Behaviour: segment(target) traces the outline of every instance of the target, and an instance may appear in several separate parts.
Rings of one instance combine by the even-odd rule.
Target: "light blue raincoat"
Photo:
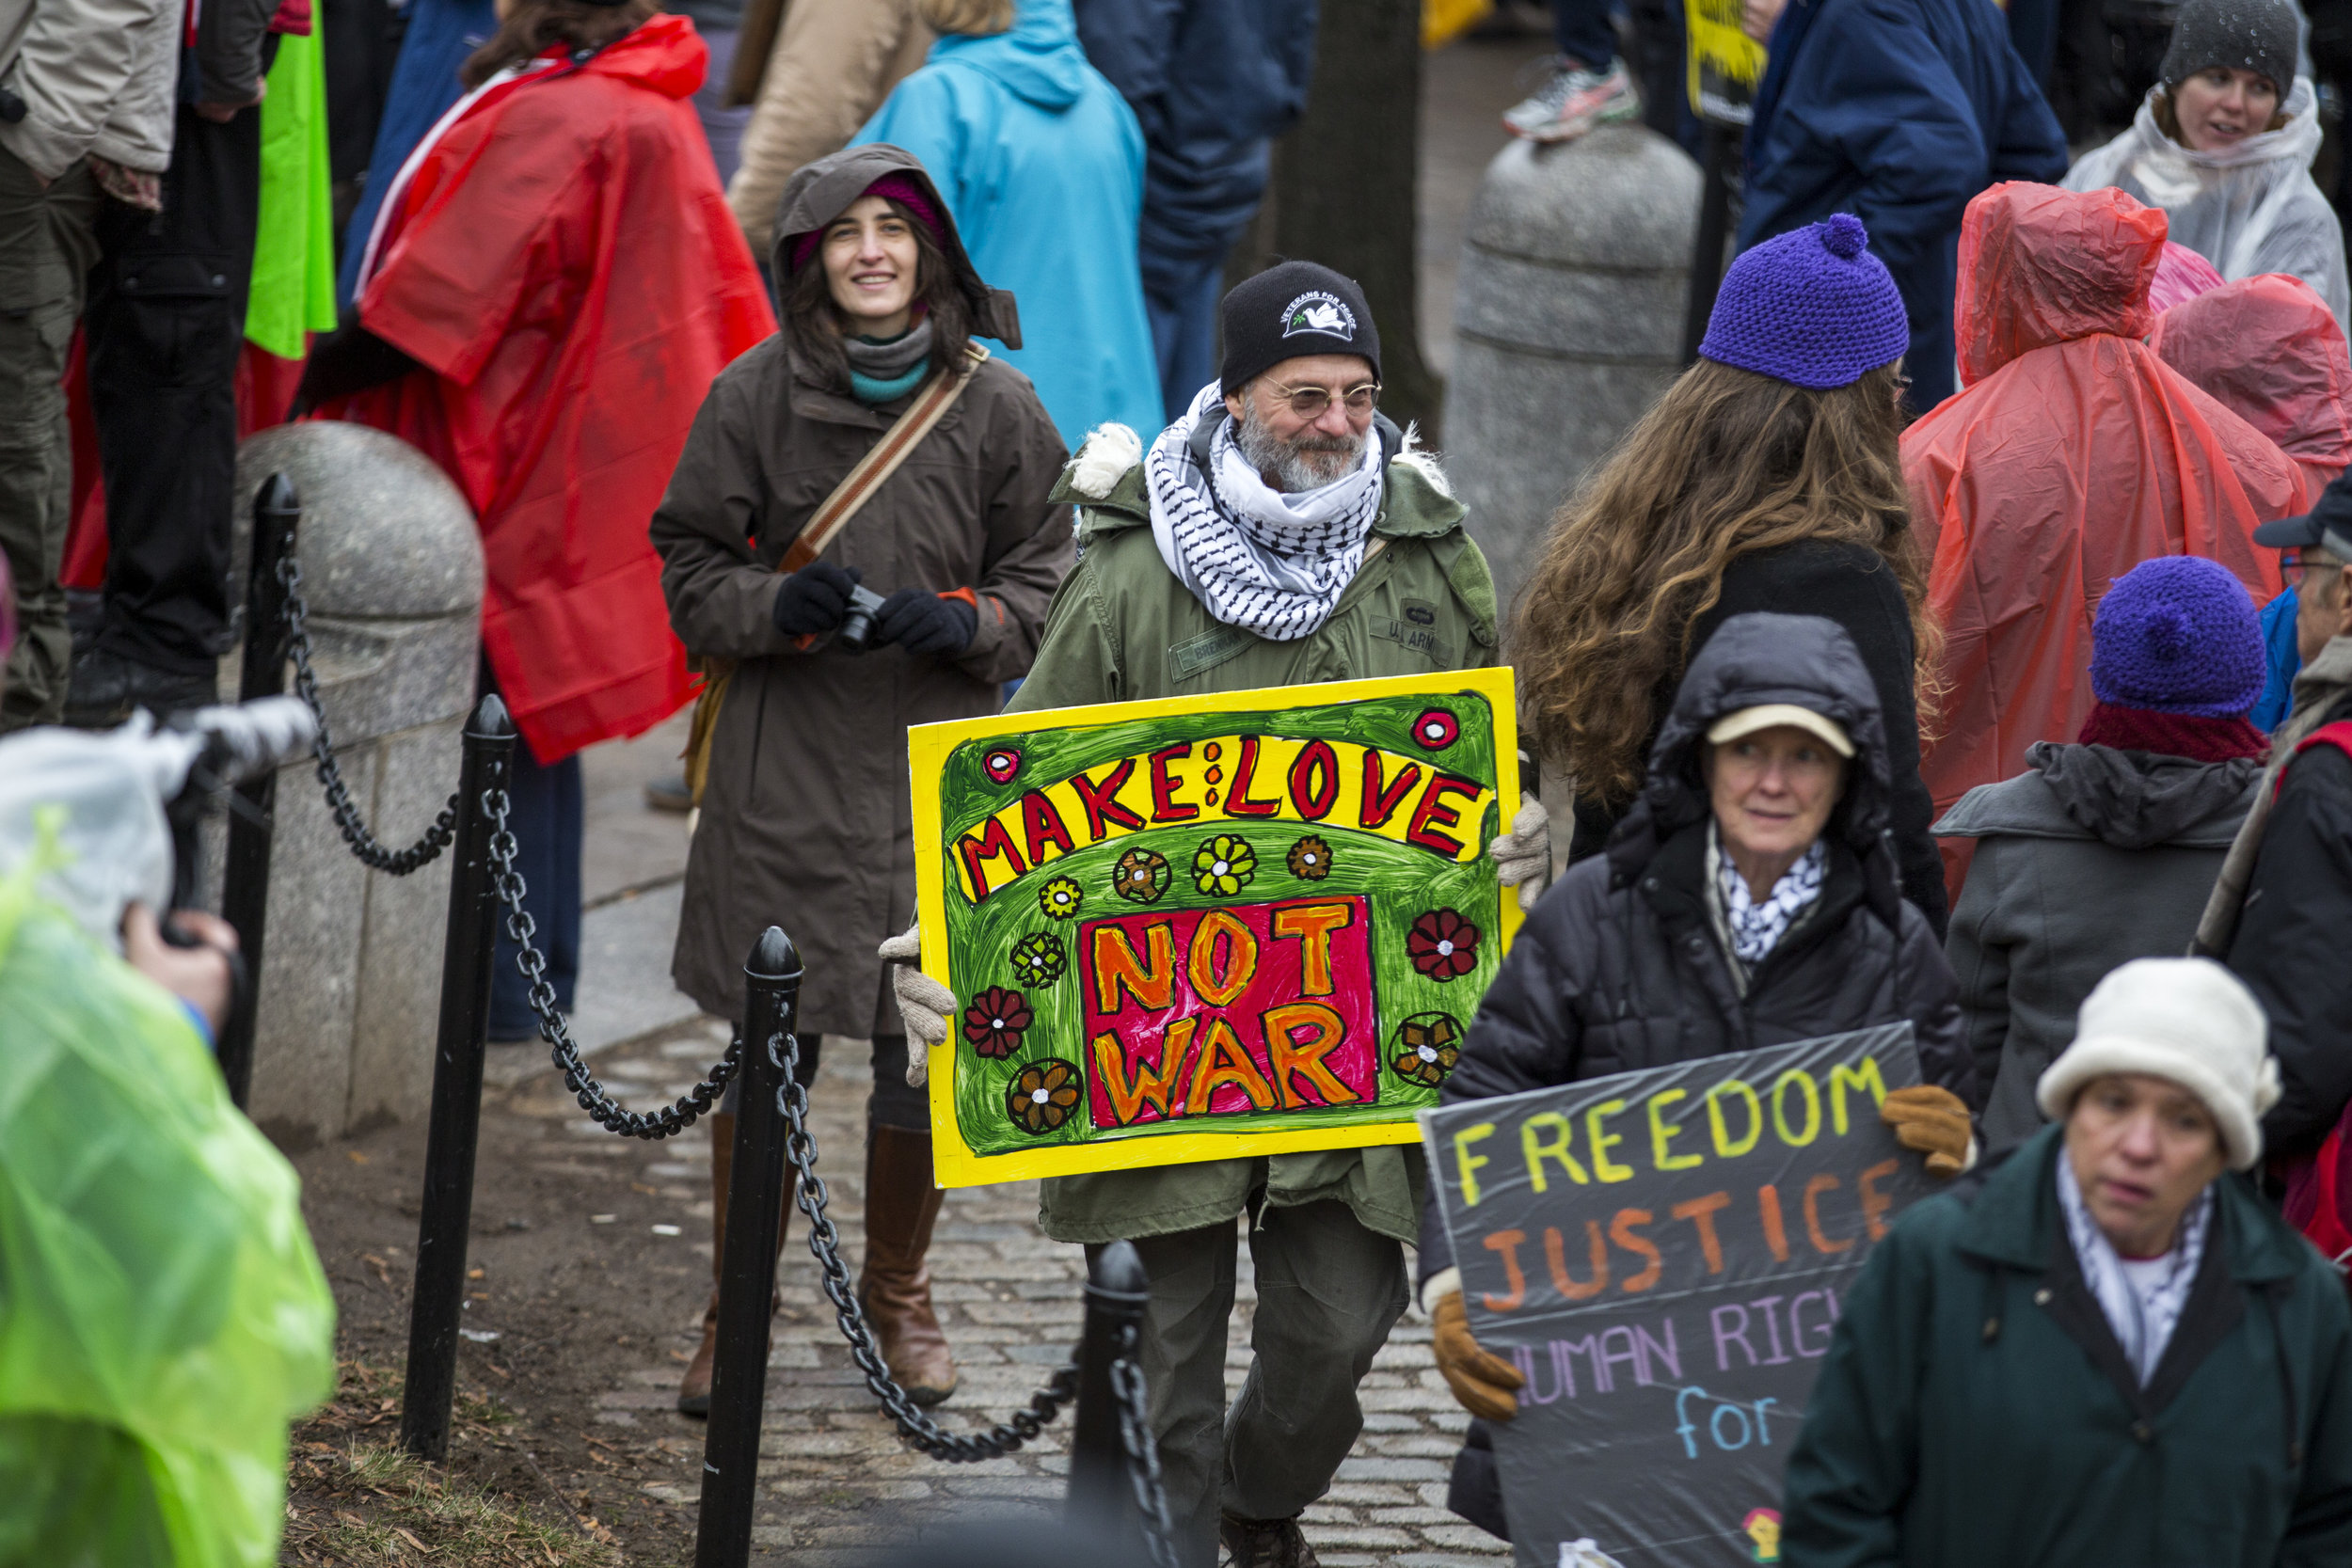
[[[1021,0],[1014,27],[995,37],[944,36],[923,68],[901,81],[852,143],[889,142],[919,157],[945,198],[978,274],[1017,299],[1024,347],[1003,356],[1029,377],[1064,440],[1074,451],[1090,429],[1105,421],[1124,422],[1149,440],[1163,422],[1155,352],[1143,300],[1137,247],[1146,150],[1136,118],[1115,88],[1089,64],[1080,47],[1069,0]]]

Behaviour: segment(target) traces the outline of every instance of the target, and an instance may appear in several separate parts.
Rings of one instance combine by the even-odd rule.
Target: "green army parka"
[[[1168,570],[1153,539],[1140,461],[1089,493],[1072,478],[1089,469],[1087,451],[1065,471],[1050,500],[1076,504],[1079,562],[1053,598],[1037,660],[1007,711],[1023,711],[1485,667],[1497,661],[1497,604],[1486,559],[1461,528],[1465,512],[1428,456],[1406,449],[1395,427],[1382,418],[1377,426],[1387,455],[1382,506],[1372,526],[1373,549],[1323,627],[1310,637],[1277,642],[1216,620]],[[1040,1225],[1056,1241],[1100,1243],[1230,1223],[1257,1195],[1274,1207],[1343,1200],[1367,1227],[1404,1242],[1416,1239],[1423,1183],[1422,1158],[1416,1144],[1168,1165],[1055,1179],[1042,1183]]]

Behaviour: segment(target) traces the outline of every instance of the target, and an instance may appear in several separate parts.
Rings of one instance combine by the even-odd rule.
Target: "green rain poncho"
[[[295,1173],[232,1104],[204,1043],[179,1002],[113,957],[36,892],[30,867],[0,878],[0,1563],[243,1568],[275,1562],[283,1516],[289,1423],[332,1392],[334,1305],[300,1214]]]
[[[308,353],[308,334],[335,329],[334,262],[323,40],[315,22],[312,34],[284,36],[268,78],[268,91],[262,106],[262,183],[254,264],[245,334],[253,344],[281,358],[299,360]]]

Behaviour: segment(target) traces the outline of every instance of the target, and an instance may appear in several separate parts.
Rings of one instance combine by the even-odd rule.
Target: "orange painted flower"
[[[1052,1132],[1065,1123],[1074,1112],[1081,1095],[1079,1071],[1073,1064],[1057,1057],[1027,1066],[1015,1079],[1006,1094],[1009,1115],[1030,1133]]]

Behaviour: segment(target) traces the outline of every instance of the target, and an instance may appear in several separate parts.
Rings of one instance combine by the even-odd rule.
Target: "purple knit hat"
[[[1699,354],[1703,357],[1817,390],[1844,387],[1904,356],[1911,331],[1899,294],[1883,262],[1867,250],[1867,233],[1859,218],[1838,213],[1819,223],[1780,235],[1742,253],[1731,265],[1720,288]]]
[[[2213,718],[2246,715],[2260,697],[2265,682],[2265,644],[2250,594],[2228,570],[2212,561],[2190,556],[2165,556],[2148,560],[2114,581],[2096,610],[2090,674],[2095,696],[2106,705],[2165,713]]]

